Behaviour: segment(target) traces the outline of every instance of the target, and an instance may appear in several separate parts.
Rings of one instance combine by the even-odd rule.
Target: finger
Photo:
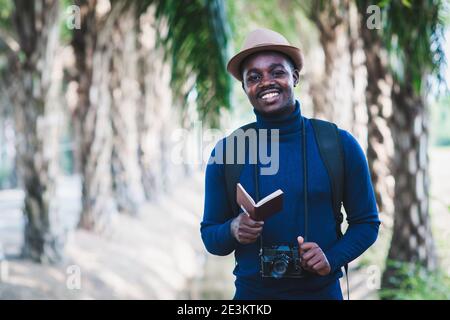
[[[244,232],[255,235],[259,235],[262,231],[262,227],[253,228],[246,226],[242,226],[239,231]]]
[[[258,235],[251,234],[246,232],[239,232],[238,235],[239,239],[245,239],[249,240],[254,241],[258,238]]]
[[[303,253],[303,249],[302,251],[301,247],[304,241],[304,238],[302,236],[298,236],[297,239],[299,247],[299,254],[301,257]]]
[[[263,227],[261,226],[251,226],[243,224],[240,227],[239,225],[239,229],[251,230],[255,230],[262,231],[263,229]]]
[[[322,255],[318,254],[314,256],[306,262],[307,266],[312,269],[314,265],[315,265],[319,262],[324,260],[323,259]]]
[[[300,258],[302,258],[307,261],[311,259],[313,256],[317,255],[320,251],[320,250],[317,246],[317,248],[310,249],[310,250],[303,254],[304,255]]]
[[[243,220],[244,224],[245,224],[252,227],[262,227],[264,225],[264,221],[256,221],[249,217],[245,217]]]
[[[243,220],[243,225],[244,225],[248,226],[252,228],[263,227],[263,223],[257,222],[253,220],[249,219],[251,220]]]
[[[307,264],[307,261],[303,259],[302,258],[300,263],[302,268],[306,269],[307,271],[309,268]]]
[[[240,229],[239,232],[241,232],[243,234],[247,234],[255,237],[259,237],[261,234],[261,230],[245,229]]]
[[[318,247],[317,243],[311,242],[306,242],[301,245],[301,249],[304,251],[307,251],[313,248],[314,248]]]
[[[313,271],[317,273],[317,274],[323,276],[328,275],[331,271],[331,269],[327,261],[323,261],[323,262],[324,263],[316,268],[318,269]]]
[[[323,260],[321,260],[315,264],[311,267],[315,272],[319,271],[323,269],[327,266],[325,261]]]

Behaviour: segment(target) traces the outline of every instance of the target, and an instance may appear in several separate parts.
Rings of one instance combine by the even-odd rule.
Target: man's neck
[[[278,111],[267,114],[265,114],[265,116],[270,117],[283,117],[288,115],[294,112],[295,108],[295,103],[291,104],[282,108]]]

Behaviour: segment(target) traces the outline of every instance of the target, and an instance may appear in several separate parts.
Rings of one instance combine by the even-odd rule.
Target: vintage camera
[[[298,246],[279,245],[279,246],[263,247],[260,252],[261,268],[262,277],[267,277],[279,279],[280,278],[301,278],[305,276],[305,272],[300,265],[300,261],[301,261],[298,250]]]

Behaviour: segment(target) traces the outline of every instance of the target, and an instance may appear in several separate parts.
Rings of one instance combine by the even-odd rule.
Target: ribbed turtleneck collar
[[[282,135],[288,134],[300,131],[302,126],[300,104],[298,100],[295,100],[295,108],[293,112],[287,115],[275,116],[270,116],[264,115],[254,109],[254,112],[256,116],[258,128],[269,129],[279,129],[279,134]]]

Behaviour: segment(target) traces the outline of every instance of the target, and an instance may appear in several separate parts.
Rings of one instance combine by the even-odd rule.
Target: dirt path
[[[142,209],[138,218],[121,215],[115,217],[112,230],[101,236],[80,230],[70,232],[65,251],[66,257],[62,263],[56,266],[41,265],[13,258],[20,252],[21,235],[23,224],[20,208],[20,203],[23,196],[20,191],[9,191],[0,195],[2,208],[0,218],[0,240],[8,257],[8,275],[0,284],[0,299],[27,299],[31,298],[48,299],[175,299],[181,294],[191,278],[201,277],[205,260],[202,243],[198,234],[202,203],[202,176],[196,175],[178,185],[173,195],[160,198],[158,202],[146,204]],[[78,182],[76,178],[66,178],[63,182],[65,191],[59,195],[66,206],[76,210],[79,201]],[[73,266],[81,272],[81,289],[72,289],[66,284],[72,282]],[[67,229],[73,228],[75,220],[66,209],[64,221]]]

